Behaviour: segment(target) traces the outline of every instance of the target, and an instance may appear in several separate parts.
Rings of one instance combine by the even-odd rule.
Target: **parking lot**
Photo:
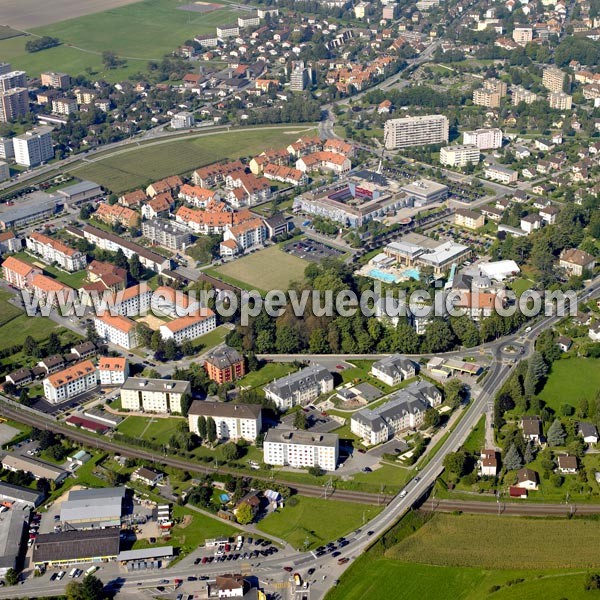
[[[284,246],[284,251],[300,258],[314,262],[319,262],[326,258],[336,258],[344,254],[341,251],[317,241],[310,239],[305,239],[292,242]]]

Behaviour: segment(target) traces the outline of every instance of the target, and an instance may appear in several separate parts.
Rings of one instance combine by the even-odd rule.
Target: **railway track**
[[[427,501],[421,506],[422,510],[433,510],[437,512],[453,512],[458,511],[475,514],[496,514],[510,516],[561,516],[565,517],[573,515],[591,515],[600,513],[600,505],[586,504],[551,504],[531,503],[472,501],[442,500]]]
[[[159,455],[144,449],[123,445],[110,440],[97,438],[86,434],[80,430],[56,421],[49,420],[40,415],[26,411],[20,411],[4,402],[0,402],[0,412],[6,417],[39,429],[46,429],[63,435],[76,442],[132,458],[140,458],[187,471],[204,474],[214,474],[218,469],[206,466],[196,462],[170,456]],[[282,479],[250,475],[231,468],[219,467],[217,472],[230,474],[236,476],[245,476],[264,481],[271,481],[288,487],[298,494],[313,497],[333,497],[337,500],[376,505],[387,505],[392,497],[381,494],[375,494],[353,490],[333,489],[326,491],[325,487],[306,484],[296,484]]]

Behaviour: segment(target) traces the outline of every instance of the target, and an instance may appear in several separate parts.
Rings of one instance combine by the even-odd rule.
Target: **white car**
[[[404,498],[407,494],[406,490],[402,490],[399,495],[401,497],[399,498]]]

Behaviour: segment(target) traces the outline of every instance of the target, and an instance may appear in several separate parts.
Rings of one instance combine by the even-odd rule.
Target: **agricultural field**
[[[265,249],[232,261],[216,268],[211,269],[210,273],[226,282],[247,289],[255,289],[261,292],[266,292],[270,290],[288,290],[291,282],[301,282],[304,278],[304,271],[308,263],[301,259],[284,252],[277,245]]]
[[[540,398],[555,411],[560,414],[561,405],[567,403],[577,408],[579,400],[585,398],[589,401],[594,400],[600,388],[600,359],[572,357],[562,360],[558,360],[553,363],[551,372],[548,377],[543,389],[539,394]]]
[[[519,564],[523,569],[554,569],[567,568],[580,569],[600,567],[600,557],[595,550],[600,532],[600,521],[581,519],[534,519],[473,515],[463,515],[437,514],[415,533],[387,551],[385,556],[404,562],[422,563],[440,566],[467,567],[475,565],[488,569],[510,569]],[[540,550],[533,553],[531,544],[514,544],[518,540],[536,540],[535,547]]]
[[[583,564],[598,564],[593,549],[600,525],[596,520],[529,519],[488,516],[435,514],[429,521],[423,513],[409,513],[392,531],[360,557],[342,577],[340,583],[328,593],[325,600],[409,600],[416,597],[444,600],[522,599],[583,600],[591,596],[583,589],[587,571]],[[517,544],[517,539],[536,539],[536,544]],[[582,539],[578,537],[580,532],[588,530]],[[513,569],[518,564],[522,570]],[[574,570],[566,571],[569,566]]]
[[[235,21],[235,12],[227,7],[210,12],[192,12],[179,9],[180,3],[176,0],[146,0],[131,4],[38,27],[32,28],[29,18],[18,21],[34,35],[56,37],[62,42],[60,46],[34,53],[25,52],[25,44],[32,36],[22,36],[0,41],[0,55],[16,68],[26,70],[32,76],[44,71],[60,69],[73,77],[84,74],[112,82],[120,81],[136,73],[146,71],[148,61],[158,61],[195,35],[212,32],[217,24]],[[124,67],[109,70],[104,67],[101,54],[108,49],[127,61]],[[30,14],[37,14],[38,0],[27,0],[30,4],[35,2],[36,8]],[[112,0],[110,5],[124,4],[124,0]],[[106,8],[107,2],[95,2],[101,8]],[[59,11],[65,18],[73,13]],[[67,0],[60,0],[63,5]]]
[[[153,181],[170,175],[188,173],[199,167],[223,159],[230,159],[257,154],[266,148],[286,146],[299,136],[313,132],[314,127],[288,125],[280,126],[255,128],[244,130],[224,130],[218,133],[202,133],[182,139],[171,141],[161,141],[109,153],[105,158],[101,156],[95,160],[73,168],[71,173],[78,177],[92,180],[116,193],[122,192],[147,185]]]
[[[381,507],[363,505],[355,503],[305,497],[294,497],[284,508],[272,513],[260,522],[257,527],[265,533],[285,539],[294,547],[299,549],[317,547],[322,544],[338,538],[361,526],[367,521],[375,517],[380,512]]]

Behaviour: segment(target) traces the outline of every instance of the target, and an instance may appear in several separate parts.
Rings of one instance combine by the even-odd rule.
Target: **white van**
[[[92,574],[95,573],[98,569],[98,567],[96,566],[91,566],[85,571],[85,575],[87,576]]]
[[[75,578],[74,577],[77,571],[77,568],[73,568],[69,573],[69,575],[67,575],[71,578]]]

